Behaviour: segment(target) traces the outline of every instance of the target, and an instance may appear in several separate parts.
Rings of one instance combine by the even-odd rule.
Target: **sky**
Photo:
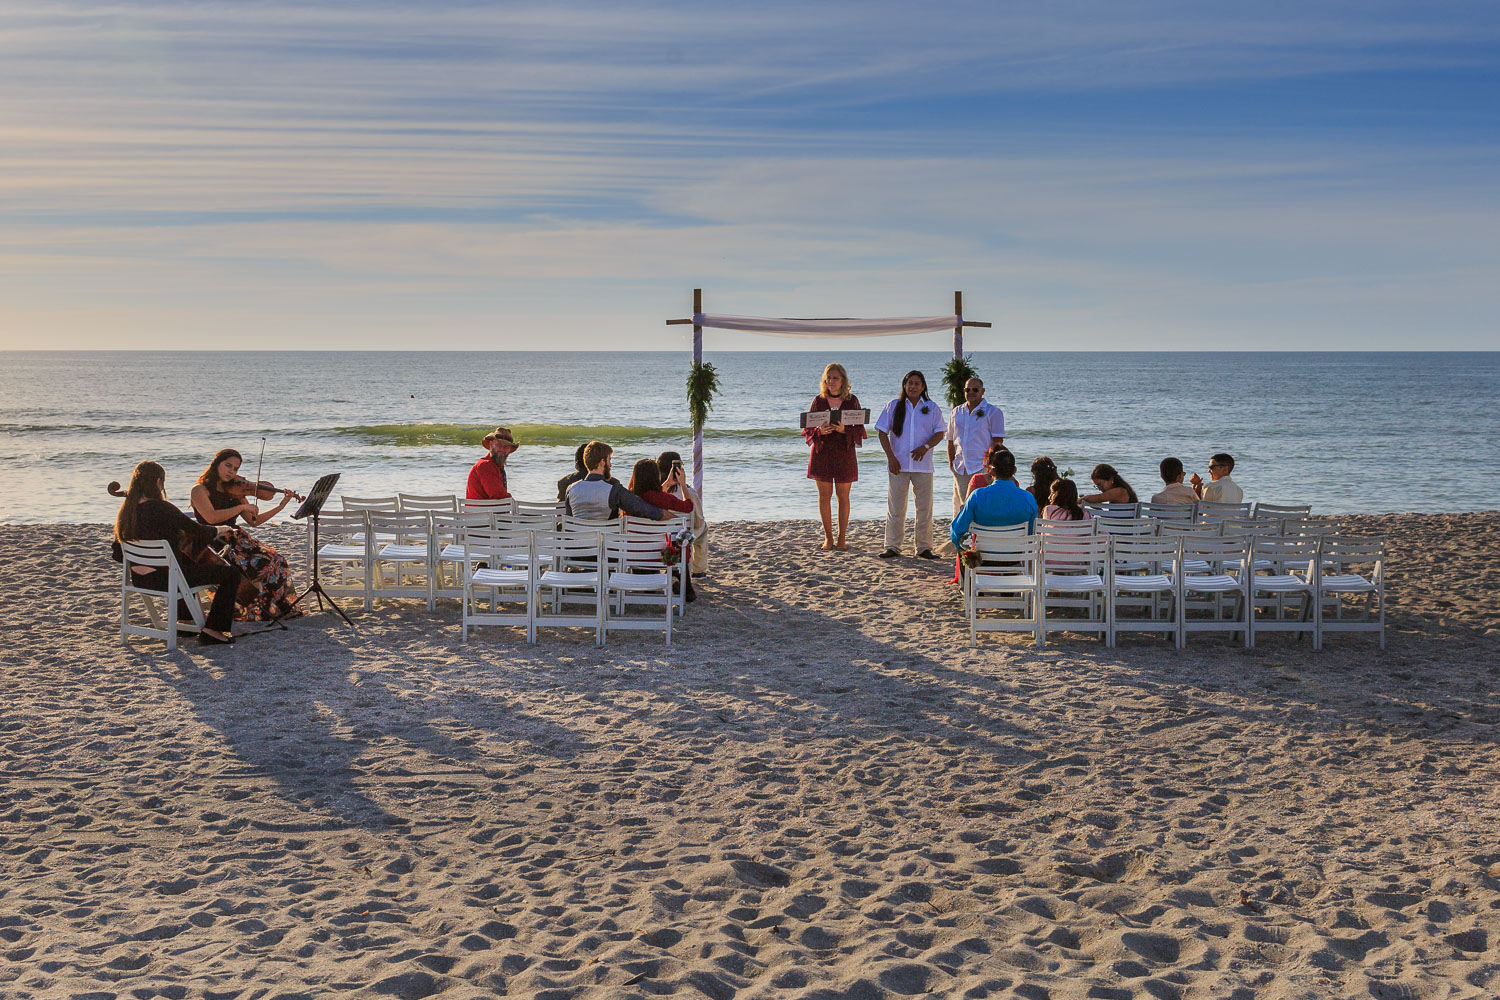
[[[1184,3],[1076,2],[508,3],[0,2],[0,349],[676,349],[686,344],[692,288],[703,287],[706,312],[769,316],[911,316],[949,313],[961,288],[967,318],[995,324],[967,336],[973,350],[1497,349],[1500,324],[1500,5],[1486,2]],[[829,344],[710,330],[707,350],[827,349]],[[942,348],[943,333],[842,343],[839,350]]]

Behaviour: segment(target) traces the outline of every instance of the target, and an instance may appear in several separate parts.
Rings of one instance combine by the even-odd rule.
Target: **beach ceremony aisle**
[[[546,635],[536,646],[494,627],[461,644],[456,603],[379,602],[350,629],[323,613],[213,651],[117,640],[119,587],[104,525],[0,525],[12,583],[0,596],[5,709],[0,755],[0,995],[7,997],[905,997],[1484,997],[1500,993],[1500,830],[1499,514],[1351,516],[1351,529],[1391,539],[1389,649],[1364,636],[1331,636],[1321,654],[1285,635],[1263,637],[1255,649],[1204,636],[1182,652],[1157,639],[1052,637],[1040,652],[1024,636],[988,637],[972,651],[950,564],[878,560],[880,523],[856,522],[849,553],[819,554],[811,522],[716,523],[713,569],[668,649],[657,636]],[[263,530],[305,580],[300,529],[279,524]]]

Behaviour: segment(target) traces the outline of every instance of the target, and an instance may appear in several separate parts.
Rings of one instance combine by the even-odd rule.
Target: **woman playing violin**
[[[249,527],[257,527],[267,522],[287,506],[294,494],[284,490],[280,503],[263,513],[255,502],[260,484],[250,484],[238,476],[243,457],[234,449],[224,449],[216,454],[191,491],[191,506],[202,524],[231,527],[221,554],[228,563],[241,571],[256,586],[256,596],[251,602],[241,604],[239,617],[243,620],[270,620],[281,616],[294,617],[299,613],[292,607],[296,596],[287,561],[272,547],[258,541],[236,523],[242,516]]]

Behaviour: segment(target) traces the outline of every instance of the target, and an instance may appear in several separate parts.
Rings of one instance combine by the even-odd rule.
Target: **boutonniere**
[[[984,415],[984,411],[981,406],[980,408],[975,409],[974,414],[976,418],[982,418]]]
[[[925,404],[921,408],[920,412],[925,415],[929,413],[929,406]]]

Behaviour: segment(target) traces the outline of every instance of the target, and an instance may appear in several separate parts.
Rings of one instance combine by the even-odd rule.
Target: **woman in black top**
[[[166,540],[175,556],[188,586],[215,585],[214,598],[199,638],[201,644],[227,644],[233,641],[231,633],[237,588],[243,576],[234,566],[222,563],[207,565],[196,562],[182,551],[183,544],[203,546],[232,530],[226,526],[218,528],[197,524],[164,498],[164,469],[155,462],[145,461],[137,466],[116,520],[113,553],[116,561],[123,561],[122,541]],[[168,582],[166,568],[147,570],[142,567],[131,567],[137,576],[137,584],[148,589],[166,590]],[[179,602],[178,619],[187,617],[185,603]]]
[[[256,586],[256,598],[241,606],[240,618],[251,620],[271,620],[280,617],[295,617],[301,613],[294,606],[296,594],[286,559],[270,546],[256,540],[245,530],[237,527],[236,522],[242,516],[249,527],[256,527],[265,523],[286,507],[292,496],[284,493],[279,505],[262,513],[254,503],[226,493],[226,486],[237,478],[242,460],[240,453],[232,449],[224,449],[216,454],[191,491],[191,503],[198,520],[205,524],[231,528],[221,555]]]

